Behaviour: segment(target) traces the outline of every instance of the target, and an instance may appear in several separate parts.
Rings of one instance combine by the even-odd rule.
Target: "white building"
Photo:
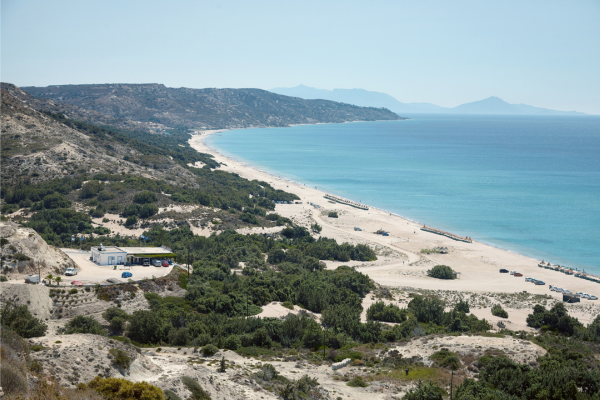
[[[111,246],[103,246],[101,245],[97,247],[91,247],[91,253],[93,262],[99,265],[116,265],[127,261],[127,252],[117,247]]]

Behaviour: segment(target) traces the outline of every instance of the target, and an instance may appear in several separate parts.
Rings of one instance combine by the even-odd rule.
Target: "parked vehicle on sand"
[[[169,267],[169,262],[165,260],[165,261],[162,262],[162,266],[165,267]]]
[[[507,273],[510,272],[506,269],[500,269],[499,272],[502,273]]]
[[[70,276],[77,275],[78,271],[73,268],[67,268],[65,272],[66,277],[67,276]]]
[[[132,277],[132,273],[127,271],[126,271],[121,274],[121,278],[130,278]]]

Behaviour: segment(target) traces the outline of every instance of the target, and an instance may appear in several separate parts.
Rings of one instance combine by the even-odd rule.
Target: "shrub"
[[[162,390],[146,382],[138,382],[134,383],[122,378],[103,378],[99,376],[88,383],[88,387],[96,391],[106,399],[125,400],[163,400],[164,398]]]
[[[242,345],[241,340],[238,335],[231,335],[226,338],[225,343],[225,348],[231,350],[235,351],[239,349]]]
[[[0,312],[0,322],[3,326],[11,329],[20,336],[24,338],[28,338],[44,336],[48,326],[40,320],[36,318],[28,311],[28,305],[16,306],[9,302]]]
[[[28,387],[27,381],[26,374],[22,371],[15,365],[10,364],[4,361],[0,366],[0,383],[2,388],[5,392],[9,394],[16,394],[26,392]]]
[[[138,219],[137,216],[128,216],[125,222],[125,226],[130,226],[134,225],[138,223]]]
[[[70,320],[66,326],[65,334],[88,333],[105,336],[107,332],[100,323],[91,317],[77,316]]]
[[[71,288],[73,289],[70,289],[68,293],[71,294],[77,294],[78,292],[79,291],[75,288]]]
[[[128,316],[127,312],[116,307],[112,307],[107,309],[102,313],[102,317],[109,322],[110,322],[116,317],[120,317],[126,320]]]
[[[448,266],[444,265],[436,265],[428,272],[428,276],[439,279],[444,279],[448,280],[455,279],[454,271]]]
[[[445,368],[451,369],[451,370],[455,371],[459,369],[461,365],[460,361],[456,355],[457,354],[450,352],[447,348],[442,348],[441,350],[436,352],[432,354],[430,358],[439,366]]]
[[[410,389],[408,393],[402,398],[405,400],[443,400],[443,395],[447,393],[442,389],[430,382],[422,383],[424,382],[419,381],[417,387],[413,389]]]
[[[208,356],[212,356],[218,352],[218,348],[215,346],[211,344],[208,344],[202,348],[202,351],[203,355]]]
[[[492,315],[503,318],[508,318],[508,314],[498,303],[491,308],[491,311]]]
[[[267,363],[262,366],[262,367],[260,372],[258,373],[260,378],[264,380],[265,381],[270,381],[274,379],[278,376],[278,372],[274,366],[271,364]]]
[[[93,233],[100,235],[106,235],[111,233],[111,231],[110,229],[105,227],[99,226],[94,229]]]
[[[19,252],[13,255],[13,259],[14,259],[17,261],[29,261],[31,258],[24,254]]]
[[[191,378],[187,376],[182,376],[181,379],[182,382],[191,393],[191,400],[210,400],[211,398],[209,394],[205,392],[198,382]]]
[[[461,300],[455,305],[454,310],[457,311],[467,313],[471,312],[470,311],[470,308],[468,302]]]
[[[148,191],[144,191],[135,194],[133,200],[134,203],[141,204],[145,204],[152,203],[157,201],[157,196],[155,193]]]
[[[100,191],[97,196],[97,199],[101,201],[111,200],[115,198],[115,194],[107,191],[105,190],[101,191]]]
[[[144,204],[140,209],[138,215],[140,218],[145,219],[143,218],[148,218],[158,213],[158,208],[156,205],[152,204]]]
[[[334,211],[332,211],[328,213],[328,217],[331,218],[338,218],[338,213]]]
[[[407,316],[407,310],[401,309],[397,306],[392,304],[386,305],[383,301],[378,301],[370,306],[367,310],[367,319],[374,321],[380,321],[396,323],[400,323],[405,321]]]
[[[288,301],[284,301],[281,305],[286,308],[292,310],[294,310],[294,306],[292,302]]]
[[[363,377],[359,376],[355,376],[355,377],[348,382],[347,381],[347,386],[354,387],[366,387],[370,385],[364,381]]]
[[[169,389],[166,389],[163,391],[165,396],[165,400],[182,400],[176,393]]]
[[[4,282],[8,281],[7,277],[3,275],[0,275],[0,282]]]
[[[128,369],[130,367],[131,359],[126,352],[123,351],[119,349],[110,349],[109,352],[113,357],[114,361],[115,364],[124,369]]]
[[[110,321],[110,325],[109,326],[111,330],[116,332],[124,330],[127,321],[125,318],[119,317],[115,317]]]

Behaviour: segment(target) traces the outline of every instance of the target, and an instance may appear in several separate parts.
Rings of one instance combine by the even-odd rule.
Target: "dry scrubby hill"
[[[397,120],[402,118],[387,109],[361,107],[325,100],[308,100],[280,95],[259,89],[215,89],[169,88],[161,84],[100,84],[98,85],[69,85],[23,88],[29,93],[35,96],[76,106],[80,108],[101,113],[113,118],[132,120],[178,128],[231,128],[285,126],[294,124],[335,123],[354,121]]]
[[[195,183],[195,176],[166,156],[152,155],[152,169],[139,164],[139,160],[145,158],[144,154],[127,144],[97,135],[87,135],[52,118],[38,110],[55,112],[65,111],[65,107],[32,97],[14,85],[3,84],[1,93],[2,101],[2,112],[1,116],[2,126],[1,138],[2,146],[2,182],[13,182],[21,177],[30,179],[31,183],[78,175],[84,173],[134,173],[155,179],[166,179],[183,184]],[[138,163],[126,161],[125,158],[138,161]]]

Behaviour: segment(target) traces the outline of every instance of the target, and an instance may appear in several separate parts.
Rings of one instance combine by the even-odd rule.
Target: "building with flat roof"
[[[102,246],[102,244],[97,247],[91,247],[91,257],[93,262],[99,265],[116,265],[127,261],[127,252],[117,247],[113,246]]]
[[[91,260],[95,263],[102,266],[107,265],[116,265],[128,263],[133,264],[143,264],[144,261],[150,261],[153,259],[172,261],[175,259],[175,255],[172,250],[165,246],[159,247],[127,247],[105,246],[101,245],[97,247],[91,247]]]

